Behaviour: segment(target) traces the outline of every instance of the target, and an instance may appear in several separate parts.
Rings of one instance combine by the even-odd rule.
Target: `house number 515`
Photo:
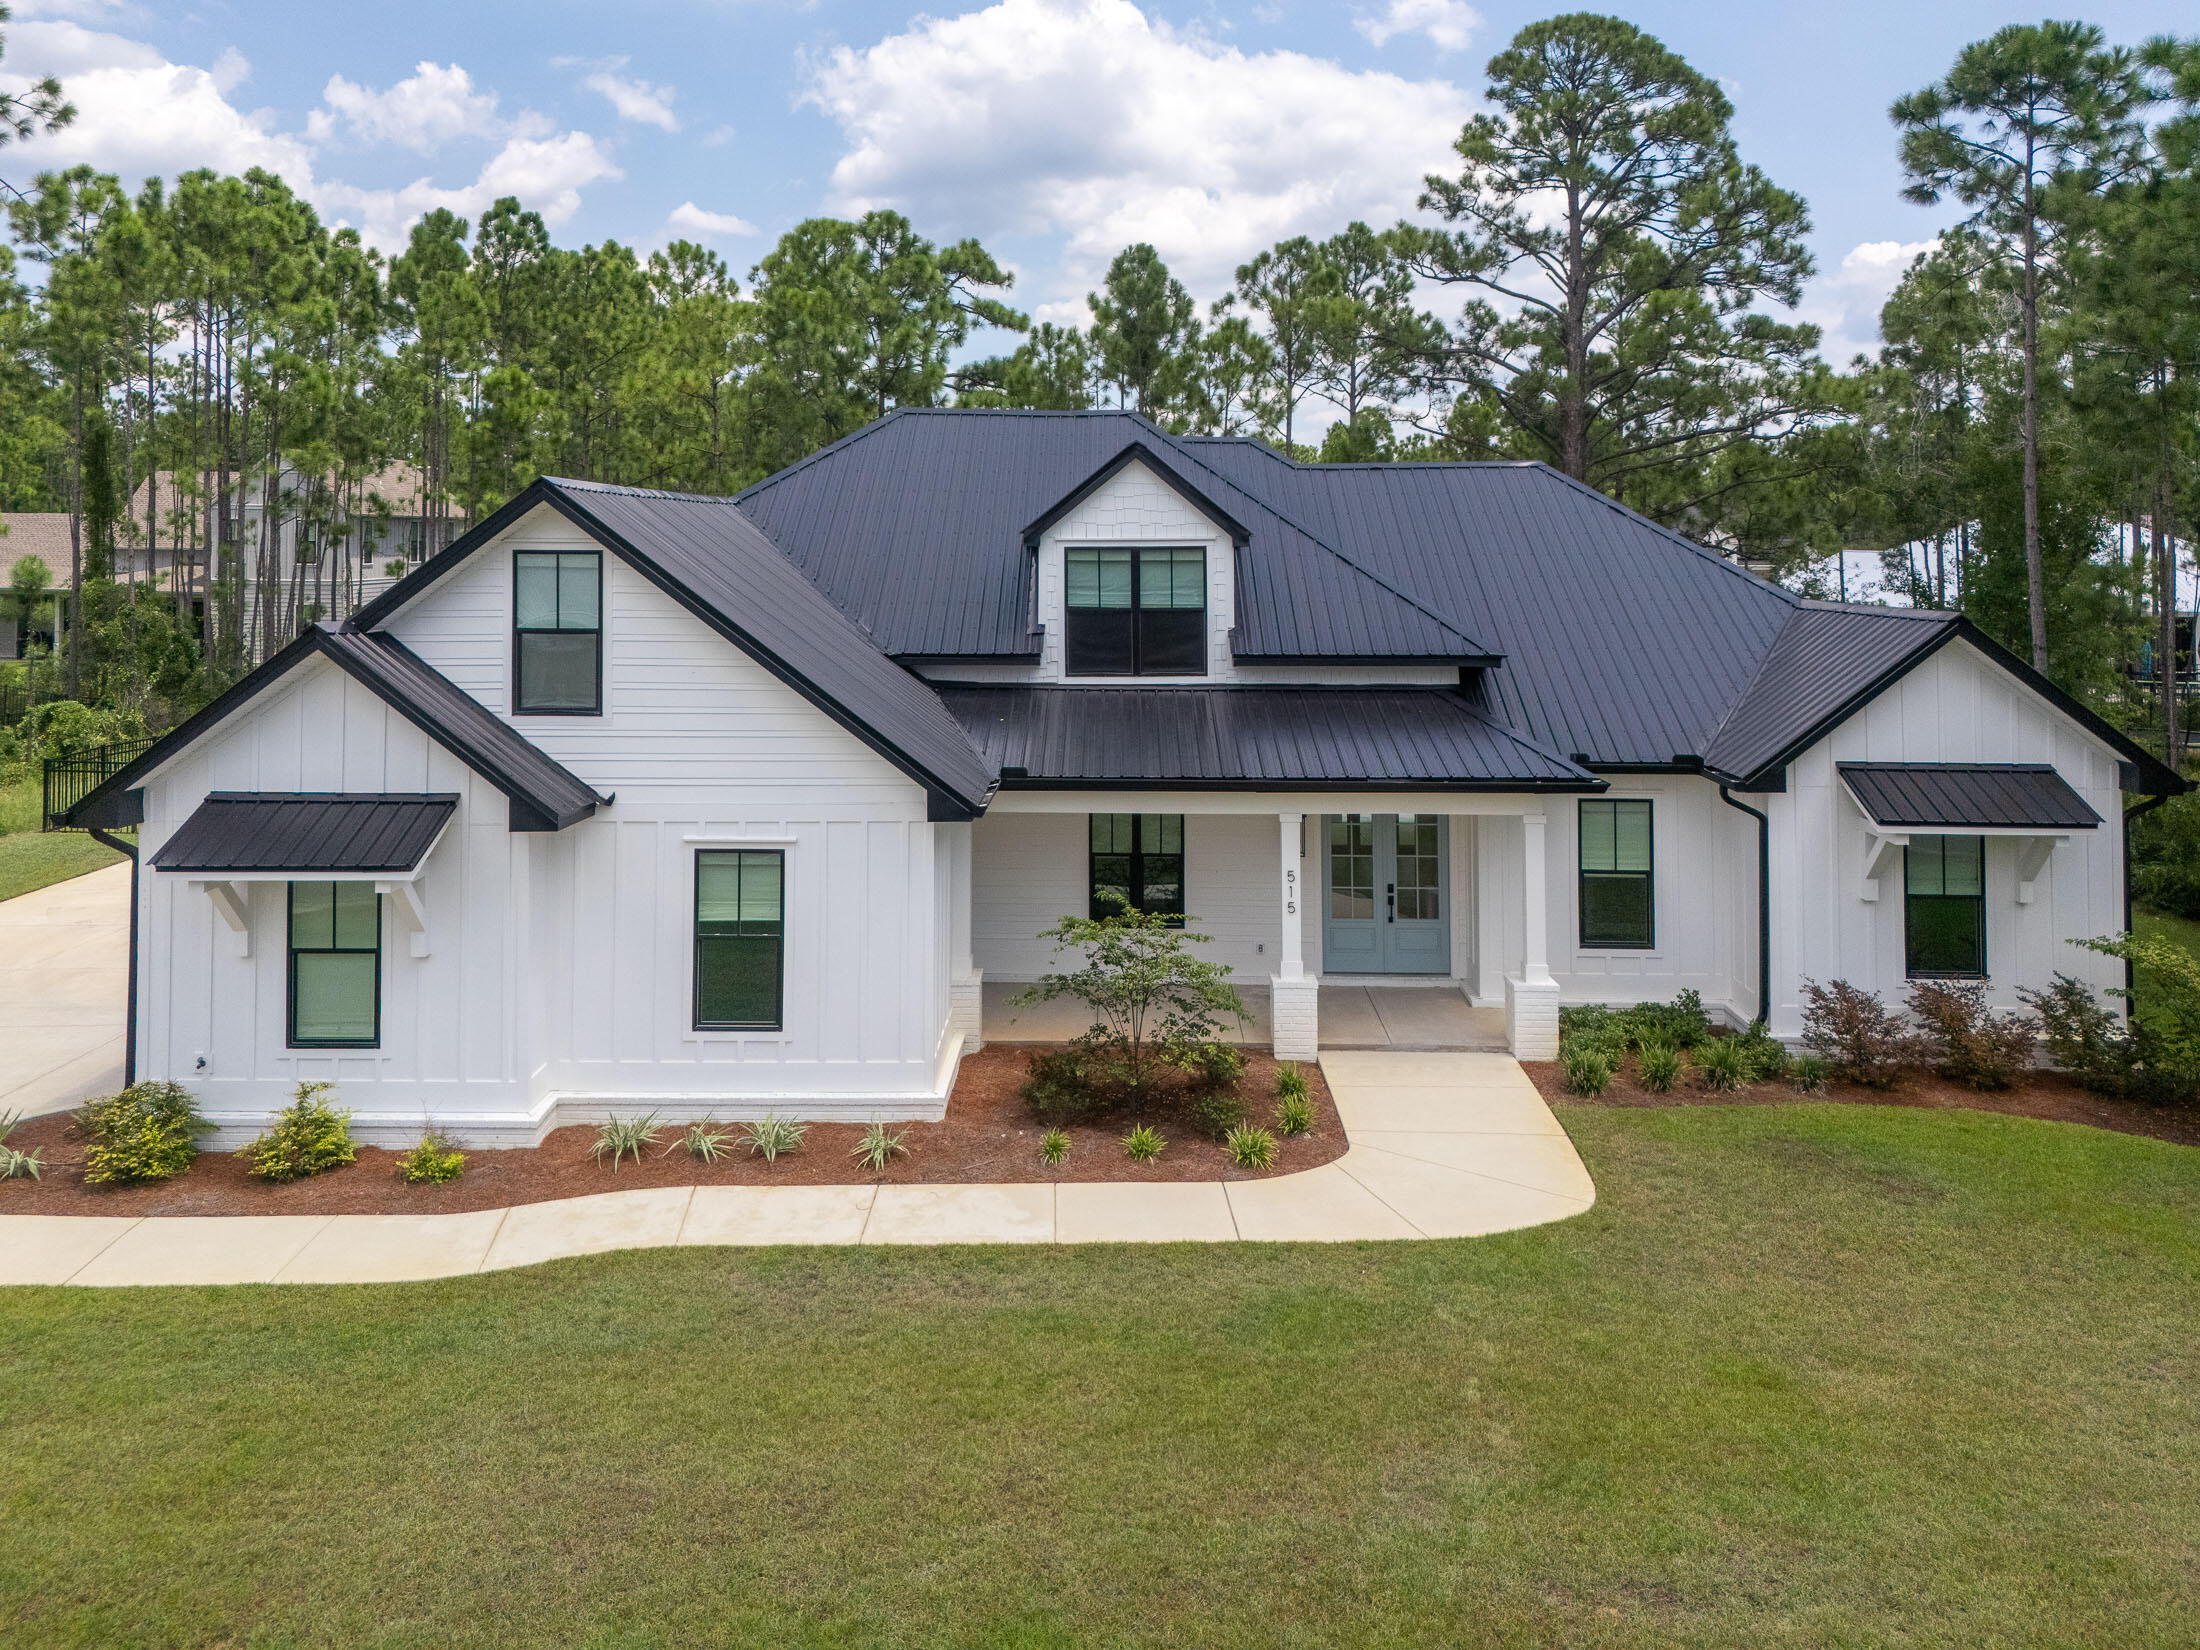
[[[1295,889],[1298,872],[1294,869],[1285,869],[1284,874],[1285,914],[1296,914],[1298,908],[1295,899]]]

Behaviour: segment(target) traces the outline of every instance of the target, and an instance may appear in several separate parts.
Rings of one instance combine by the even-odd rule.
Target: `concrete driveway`
[[[0,1113],[17,1110],[27,1116],[71,1109],[86,1098],[120,1089],[124,1073],[130,868],[123,863],[0,902]]]

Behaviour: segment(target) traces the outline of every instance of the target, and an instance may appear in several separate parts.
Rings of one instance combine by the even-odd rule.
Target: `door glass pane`
[[[1328,825],[1330,870],[1330,915],[1335,920],[1367,920],[1375,915],[1374,817],[1360,814],[1331,820]]]
[[[522,629],[555,628],[558,615],[558,557],[552,554],[520,553],[515,556],[515,612],[517,626]]]
[[[1397,919],[1435,921],[1440,915],[1440,823],[1435,816],[1401,815],[1397,821],[1395,881]]]
[[[375,1036],[375,995],[378,954],[370,952],[302,952],[294,955],[294,1041],[300,1043],[337,1042],[371,1042]]]
[[[590,710],[597,705],[597,660],[600,637],[595,632],[544,631],[522,632],[519,637],[519,707],[521,711]]]

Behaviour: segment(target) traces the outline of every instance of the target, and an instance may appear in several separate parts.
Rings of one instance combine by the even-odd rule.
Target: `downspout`
[[[127,856],[131,865],[131,878],[125,1062],[125,1088],[134,1086],[136,1079],[137,1027],[139,963],[139,887],[140,865],[136,845],[97,827],[88,826],[85,831],[91,839]]]
[[[2133,932],[2134,905],[2131,868],[2130,828],[2133,821],[2165,803],[2170,798],[2165,794],[2155,794],[2122,813],[2123,839],[2121,845],[2123,902],[2123,931],[2128,938]],[[2127,1020],[2135,1014],[2135,962],[2127,955],[2125,959],[2125,992],[2127,1007]]]
[[[1736,799],[1725,783],[1718,785],[1719,796],[1727,805],[1754,818],[1758,823],[1759,1007],[1758,1020],[1769,1028],[1771,989],[1770,941],[1771,937],[1770,892],[1769,817],[1767,813]]]

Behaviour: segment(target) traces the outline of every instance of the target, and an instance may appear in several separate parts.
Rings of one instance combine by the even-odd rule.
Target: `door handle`
[[[1386,922],[1395,922],[1395,883],[1386,884]]]

